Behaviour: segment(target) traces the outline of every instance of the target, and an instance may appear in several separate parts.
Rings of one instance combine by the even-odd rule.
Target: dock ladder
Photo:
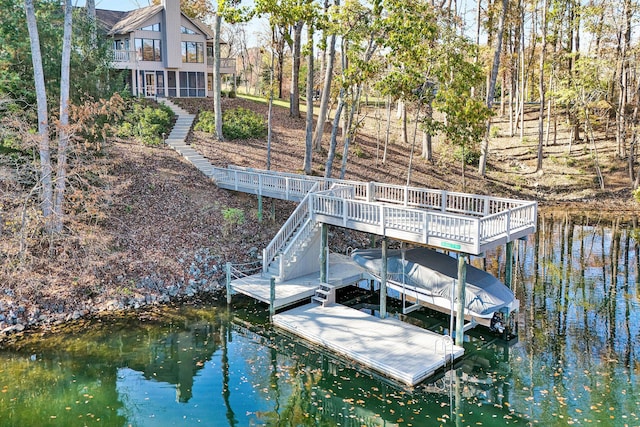
[[[326,305],[335,304],[335,287],[327,283],[321,283],[316,290],[314,295],[311,298],[312,302],[319,302],[324,308]]]

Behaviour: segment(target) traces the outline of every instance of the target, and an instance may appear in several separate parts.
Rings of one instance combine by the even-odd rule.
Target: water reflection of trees
[[[526,240],[517,242],[515,252],[516,264],[514,289],[521,302],[520,328],[521,344],[525,348],[522,356],[528,358],[527,371],[521,371],[517,377],[524,398],[534,402],[545,401],[543,406],[532,405],[532,419],[551,422],[558,416],[581,418],[580,413],[596,419],[607,419],[598,409],[606,400],[611,407],[620,408],[619,417],[627,409],[635,410],[632,399],[625,397],[625,391],[632,382],[637,363],[640,314],[638,301],[639,275],[637,218],[627,220],[617,217],[608,218],[597,214],[572,215],[568,213],[549,212],[539,215],[538,233]],[[628,386],[617,393],[610,389],[613,378]]]

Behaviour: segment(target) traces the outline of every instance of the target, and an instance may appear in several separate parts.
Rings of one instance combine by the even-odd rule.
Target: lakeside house
[[[187,17],[180,9],[180,0],[162,0],[161,4],[141,8],[126,12],[101,9],[96,9],[96,19],[108,38],[113,39],[113,69],[130,70],[126,75],[126,82],[133,95],[143,97],[205,97],[213,95],[213,31],[203,22]],[[223,54],[220,65],[220,75],[236,75],[236,60]],[[221,43],[223,50],[226,44]]]

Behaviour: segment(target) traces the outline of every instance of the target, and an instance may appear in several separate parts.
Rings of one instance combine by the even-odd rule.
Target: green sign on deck
[[[444,241],[442,241],[441,244],[441,246],[446,248],[458,250],[461,249],[461,245],[460,244],[456,244]]]

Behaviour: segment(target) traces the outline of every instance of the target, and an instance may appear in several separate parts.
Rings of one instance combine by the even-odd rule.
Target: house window
[[[144,27],[139,29],[142,31],[151,31],[160,32],[160,23],[156,23]]]
[[[205,73],[201,72],[179,72],[180,88],[180,97],[203,97],[206,95],[205,90]]]
[[[182,34],[197,35],[198,33],[191,29],[187,28],[183,26],[181,26],[181,32]]]
[[[137,55],[137,59],[143,61],[162,61],[161,52],[161,40],[157,39],[141,39],[135,38],[135,47]]]
[[[204,63],[204,58],[203,43],[199,42],[183,41],[182,44],[182,62],[187,63]]]
[[[128,50],[129,48],[129,39],[118,39],[114,40],[114,50]]]

